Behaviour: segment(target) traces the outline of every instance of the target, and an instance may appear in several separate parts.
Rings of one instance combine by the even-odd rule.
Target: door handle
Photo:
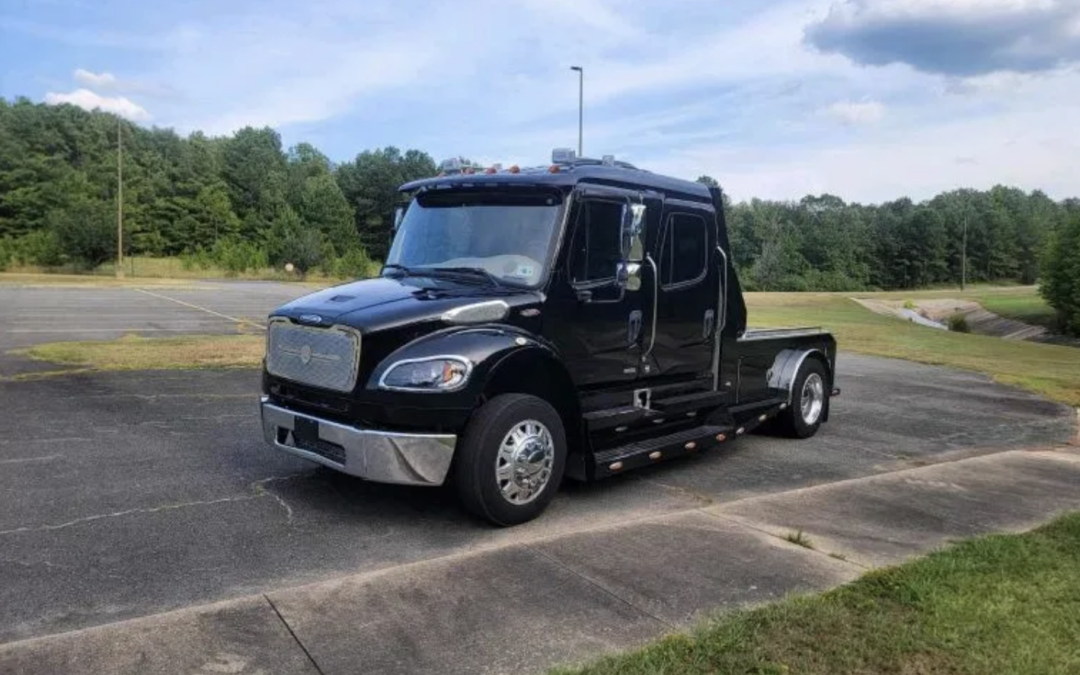
[[[643,322],[642,319],[642,312],[639,310],[633,310],[629,316],[628,329],[628,345],[632,346],[638,342],[640,335]]]
[[[715,322],[715,311],[709,308],[705,313],[704,318],[703,334],[702,335],[704,340],[707,340],[712,335]]]

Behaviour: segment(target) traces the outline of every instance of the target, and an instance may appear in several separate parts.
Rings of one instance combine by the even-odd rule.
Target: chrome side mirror
[[[624,259],[631,262],[640,262],[643,258],[643,245],[641,239],[646,208],[644,204],[636,203],[628,203],[623,206],[621,224],[621,248]]]

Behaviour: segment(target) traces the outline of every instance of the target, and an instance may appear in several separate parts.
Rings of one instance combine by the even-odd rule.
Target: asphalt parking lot
[[[1075,412],[992,382],[981,375],[841,353],[838,378],[844,392],[835,402],[831,421],[818,436],[805,442],[753,436],[723,449],[594,485],[567,484],[543,519],[511,530],[494,530],[462,514],[447,490],[370,485],[264,448],[257,415],[258,372],[243,370],[73,374],[0,382],[4,434],[0,438],[0,644],[222,600],[497,547],[590,532],[598,528],[868,476],[1007,449],[1048,446],[1071,439]],[[218,284],[182,290],[0,288],[0,352],[40,341],[118,337],[126,333],[159,334],[235,332],[239,323],[261,320],[270,308],[306,290],[284,284]],[[25,360],[8,356],[0,362],[0,375],[19,371]],[[751,599],[768,599],[767,587]]]

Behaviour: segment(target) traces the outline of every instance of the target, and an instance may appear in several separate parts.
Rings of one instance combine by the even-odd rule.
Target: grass
[[[555,670],[563,675],[788,674],[828,675],[854,673],[999,675],[1004,673],[1062,675],[1080,672],[1080,527],[1080,514],[1072,514],[1032,532],[1018,535],[998,535],[971,540],[903,566],[871,572],[851,584],[823,594],[792,599],[715,619],[694,633],[673,635],[638,651],[606,658],[584,668]]]
[[[43,344],[17,351],[36,360],[100,370],[132,370],[177,369],[220,367],[257,367],[262,361],[266,338],[260,333],[247,335],[193,336],[162,338],[148,338],[130,336],[108,341],[63,342]]]
[[[816,293],[748,293],[747,298],[750,325],[757,327],[777,327],[813,324],[822,326],[834,332],[842,351],[905,359],[928,364],[949,366],[987,373],[998,382],[1019,387],[1069,405],[1080,406],[1080,352],[1076,348],[1020,341],[1007,341],[995,337],[947,332],[925,328],[891,317],[875,314],[840,294]],[[968,297],[955,291],[935,291],[922,293],[858,294],[862,297],[884,297],[902,300],[906,297]],[[971,295],[996,296],[996,292],[984,289],[970,291]],[[1015,289],[1003,289],[1001,294],[1019,291]]]
[[[1058,324],[1056,312],[1046,302],[1043,298],[1036,293],[1027,294],[998,294],[988,295],[979,299],[980,304],[987,310],[1006,318],[1052,329],[1056,328]]]
[[[809,549],[813,549],[814,547],[811,541],[801,529],[796,532],[792,532],[785,535],[784,539],[790,543]]]
[[[268,268],[238,273],[233,273],[215,266],[205,267],[193,266],[187,268],[179,257],[156,258],[136,256],[125,258],[124,271],[126,278],[144,280],[157,279],[170,281],[185,280],[223,279],[286,281],[313,283],[328,285],[346,280],[342,278],[326,276],[316,271],[304,276],[274,268]],[[114,280],[116,265],[112,261],[89,271],[81,271],[65,268],[53,270],[34,266],[11,267],[8,274],[0,274],[0,282],[7,277],[31,276],[44,283],[55,277],[67,280]],[[371,266],[363,275],[372,276],[378,273],[381,264],[373,262]]]
[[[852,297],[887,299],[904,301],[904,306],[910,309],[915,309],[914,300],[942,298],[971,300],[977,302],[989,311],[1006,318],[1031,324],[1054,328],[1056,324],[1056,313],[1039,294],[1037,286],[969,286],[963,293],[956,289],[938,289],[922,291],[903,291],[872,293],[851,293]]]

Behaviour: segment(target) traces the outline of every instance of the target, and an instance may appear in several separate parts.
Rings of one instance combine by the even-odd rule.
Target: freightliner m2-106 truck
[[[834,387],[836,344],[831,334],[816,328],[748,330],[747,314],[731,253],[719,189],[651,173],[612,159],[590,160],[557,150],[550,165],[529,169],[462,170],[451,162],[443,175],[403,185],[407,205],[399,211],[392,246],[380,277],[337,286],[295,300],[274,311],[269,321],[261,409],[265,440],[275,448],[369,481],[425,486],[453,483],[466,509],[494,523],[512,526],[540,515],[565,477],[589,482],[720,446],[764,424],[798,438],[810,437],[827,420]]]

